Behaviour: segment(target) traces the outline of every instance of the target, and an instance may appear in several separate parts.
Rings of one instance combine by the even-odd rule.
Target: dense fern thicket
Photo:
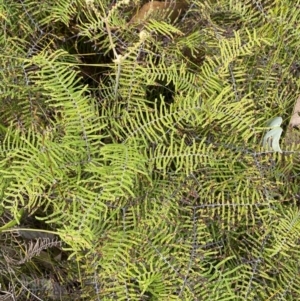
[[[300,0],[228,0],[188,0],[187,10],[182,10],[175,21],[157,14],[148,17],[137,26],[128,22],[145,1],[77,0],[7,0],[0,3],[1,34],[0,39],[0,139],[1,214],[0,235],[0,300],[300,300],[300,240],[299,180],[300,164],[297,131],[288,126],[294,105],[300,93],[299,68]],[[283,134],[280,142],[282,153],[261,148],[267,121],[277,116],[283,117]]]

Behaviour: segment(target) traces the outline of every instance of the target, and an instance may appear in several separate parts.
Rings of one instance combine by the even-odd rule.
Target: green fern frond
[[[299,251],[298,248],[299,224],[300,226],[299,218],[299,214],[298,210],[293,208],[286,212],[282,217],[275,221],[273,227],[275,228],[272,232],[272,239],[274,240],[274,244],[270,250],[267,251],[271,252],[270,256],[274,256],[278,254],[285,256],[290,256],[288,253],[292,252],[294,257]]]
[[[1,290],[9,291],[12,286],[19,295],[24,292],[35,299],[33,289],[40,278],[50,297],[53,290],[47,272],[63,283],[54,282],[62,293],[65,279],[73,278],[82,293],[77,299],[100,300],[299,300],[299,222],[297,205],[299,201],[299,149],[296,143],[287,143],[288,122],[294,102],[300,91],[298,65],[300,59],[297,42],[300,31],[298,1],[197,1],[189,1],[188,10],[174,23],[152,18],[141,31],[127,23],[137,2],[119,1],[114,5],[106,1],[45,1],[27,0],[20,2],[9,0],[0,5],[0,21],[4,32],[0,37],[0,85],[1,95],[0,156],[1,224],[0,278]],[[25,245],[20,242],[33,224],[38,232],[48,231],[59,236],[62,242],[61,250],[69,260],[59,262],[57,271],[39,268],[35,263],[42,245],[33,241]],[[268,152],[261,147],[267,119],[282,115],[282,153]],[[20,245],[32,256],[23,259],[21,267],[8,258]]]
[[[135,195],[134,188],[140,177],[146,177],[151,185],[151,180],[149,177],[146,167],[147,160],[142,153],[137,151],[137,148],[129,145],[124,145],[110,144],[102,147],[99,153],[101,160],[93,162],[85,168],[86,172],[92,173],[93,176],[88,179],[89,183],[95,183],[95,187],[99,192],[99,199],[115,202],[123,198],[134,197]]]

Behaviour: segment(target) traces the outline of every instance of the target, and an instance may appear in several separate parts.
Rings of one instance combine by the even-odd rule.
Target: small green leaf
[[[282,122],[282,118],[280,117],[275,117],[275,118],[271,120],[268,124],[269,125],[267,126],[272,128],[264,135],[263,142],[263,147],[267,149],[282,153],[282,151],[280,147],[279,142],[283,130],[280,126]]]
[[[283,120],[282,117],[276,117],[274,118],[269,122],[267,126],[271,128],[277,127],[281,127],[279,126],[281,125]]]

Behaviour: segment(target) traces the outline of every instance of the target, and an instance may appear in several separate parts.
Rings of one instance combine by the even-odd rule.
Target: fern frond
[[[297,209],[290,209],[289,211],[285,212],[284,216],[275,221],[273,227],[275,228],[272,232],[272,237],[274,240],[274,245],[267,251],[271,252],[270,256],[274,256],[278,254],[285,256],[291,256],[287,254],[292,252],[294,257],[299,251],[298,249],[299,225],[300,225],[299,220],[299,213]]]

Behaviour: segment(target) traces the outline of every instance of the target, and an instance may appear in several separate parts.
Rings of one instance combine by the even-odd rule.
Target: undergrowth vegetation
[[[300,0],[207,0],[189,0],[174,20],[156,13],[133,25],[131,18],[146,1],[78,0],[8,0],[0,2],[1,33],[0,38],[0,180],[1,189],[0,214],[0,299],[11,300],[254,300],[300,300],[300,252],[299,133],[289,123],[300,89],[300,55],[299,48],[300,26]],[[277,116],[282,117],[281,153],[264,149],[262,143],[268,121]]]

